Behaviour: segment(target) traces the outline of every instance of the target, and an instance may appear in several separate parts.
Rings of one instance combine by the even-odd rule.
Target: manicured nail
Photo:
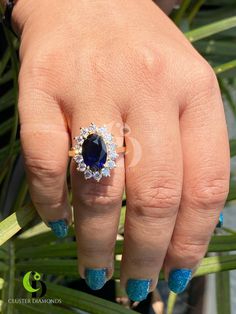
[[[68,226],[65,220],[56,220],[58,221],[49,222],[48,224],[50,228],[51,228],[53,232],[56,236],[56,237],[61,238],[63,238],[67,236],[68,232]]]
[[[191,278],[192,274],[192,270],[188,269],[175,269],[171,271],[169,275],[168,284],[170,290],[175,293],[179,293],[183,292],[186,288]]]
[[[90,268],[85,270],[85,280],[88,286],[93,290],[98,290],[102,288],[106,282],[107,278],[107,272],[106,268],[94,269]]]
[[[218,223],[216,227],[219,228],[223,227],[224,219],[223,212],[221,212],[220,215]]]
[[[128,297],[133,301],[141,301],[147,298],[149,292],[151,281],[152,280],[142,279],[129,279],[127,283],[126,290]]]

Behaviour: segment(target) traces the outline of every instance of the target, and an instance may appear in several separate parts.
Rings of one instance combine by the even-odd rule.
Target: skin
[[[228,193],[229,177],[229,152],[227,132],[222,101],[217,81],[212,69],[162,11],[150,0],[108,0],[87,1],[41,0],[39,7],[35,0],[19,0],[16,4],[13,13],[14,28],[21,36],[20,54],[21,66],[19,78],[19,108],[21,127],[21,142],[32,200],[45,223],[64,218],[71,222],[71,210],[67,199],[66,172],[68,161],[68,151],[74,136],[79,134],[80,128],[93,122],[99,125],[107,124],[121,147],[124,135],[128,152],[127,156],[119,156],[117,167],[110,178],[104,178],[98,183],[93,180],[85,181],[80,173],[75,171],[75,164],[71,163],[73,201],[79,256],[79,271],[82,278],[86,267],[96,268],[105,267],[109,269],[109,278],[113,271],[113,252],[123,191],[125,187],[127,198],[127,212],[125,226],[125,240],[120,281],[124,287],[129,278],[145,278],[152,279],[151,291],[155,288],[162,265],[167,276],[172,268],[188,268],[194,270],[204,255]],[[127,134],[122,133],[123,124],[130,130]],[[135,153],[137,148],[141,149],[137,160]],[[167,5],[164,9],[168,11],[171,7]]]

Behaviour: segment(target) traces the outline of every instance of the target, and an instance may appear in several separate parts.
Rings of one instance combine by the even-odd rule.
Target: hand
[[[109,178],[103,178],[99,183],[92,180],[87,181],[76,170],[73,161],[71,167],[73,201],[79,256],[79,273],[93,289],[98,289],[112,276],[113,262],[113,251],[116,238],[122,194],[125,186],[127,198],[127,211],[125,227],[125,239],[121,275],[121,284],[126,287],[129,297],[133,300],[145,299],[148,291],[155,289],[159,271],[163,265],[171,290],[181,292],[186,286],[194,270],[206,252],[209,241],[228,193],[229,173],[229,152],[226,125],[221,97],[216,78],[210,66],[196,51],[169,19],[153,2],[148,0],[78,1],[41,0],[40,7],[35,0],[18,0],[13,13],[15,26],[21,34],[20,58],[21,64],[19,79],[19,107],[21,126],[21,139],[31,197],[41,217],[60,236],[66,235],[65,221],[71,223],[71,212],[67,197],[66,176],[68,153],[73,137],[79,134],[81,127],[86,127],[91,123],[113,125],[111,131],[117,140],[119,147],[124,142],[117,125],[127,125],[131,132],[125,138],[128,153],[124,158],[120,155],[117,167]],[[139,161],[133,164],[137,148],[132,147],[132,137],[141,149]]]

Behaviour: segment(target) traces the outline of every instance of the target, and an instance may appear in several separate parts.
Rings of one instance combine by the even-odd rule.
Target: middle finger
[[[146,298],[147,294],[155,288],[157,281],[157,277],[163,263],[173,230],[180,201],[182,185],[182,158],[178,116],[179,118],[178,109],[174,109],[173,104],[167,103],[162,105],[158,111],[151,112],[144,108],[153,108],[153,105],[145,103],[145,106],[135,106],[137,109],[132,112],[128,117],[127,122],[131,130],[131,137],[126,139],[126,144],[128,152],[125,160],[126,164],[126,182],[127,210],[125,226],[125,237],[124,250],[122,264],[122,276],[121,281],[123,286],[125,285],[129,297],[134,301],[139,301]],[[131,165],[133,154],[129,155],[131,149],[132,137],[136,139],[142,150],[139,162],[135,165]],[[142,114],[142,124],[138,122]],[[133,151],[138,151],[134,146]]]

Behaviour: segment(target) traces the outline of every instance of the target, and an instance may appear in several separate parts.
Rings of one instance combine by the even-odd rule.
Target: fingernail
[[[220,215],[218,223],[216,227],[219,228],[223,227],[224,219],[223,212],[221,212]]]
[[[192,270],[188,269],[175,269],[171,271],[169,275],[168,284],[170,290],[175,293],[179,293],[183,292],[186,288],[192,276]]]
[[[58,221],[49,222],[48,224],[50,228],[51,228],[53,232],[56,236],[56,237],[61,238],[63,238],[67,236],[68,232],[68,226],[65,220],[56,220]]]
[[[142,279],[129,279],[127,283],[126,290],[128,297],[133,301],[141,301],[147,298],[149,292],[151,281],[152,280]]]
[[[106,268],[94,269],[90,268],[85,270],[85,280],[88,286],[93,290],[98,290],[102,288],[106,282],[107,278],[107,272]]]

